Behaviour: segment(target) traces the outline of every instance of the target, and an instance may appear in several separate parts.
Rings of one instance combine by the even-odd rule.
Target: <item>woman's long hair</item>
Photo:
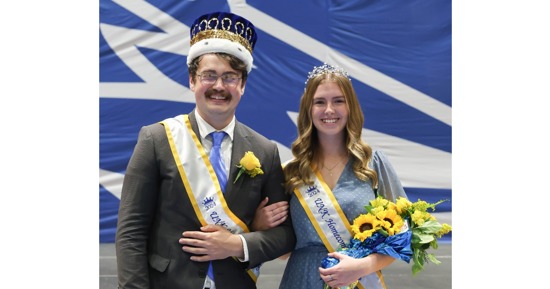
[[[285,182],[285,188],[288,193],[292,193],[295,188],[302,185],[313,185],[313,172],[312,167],[316,170],[316,164],[319,157],[319,143],[317,130],[313,124],[311,112],[313,103],[313,97],[318,87],[322,81],[333,81],[338,85],[342,92],[346,101],[346,105],[349,111],[349,116],[344,133],[347,150],[353,165],[353,170],[356,176],[361,180],[365,181],[370,178],[374,188],[377,187],[378,180],[376,172],[368,166],[372,158],[372,148],[366,143],[362,141],[361,136],[364,120],[364,116],[356,94],[351,82],[347,76],[342,74],[330,72],[320,74],[308,79],[304,92],[301,98],[299,112],[297,122],[298,136],[296,140],[292,143],[291,148],[294,158],[284,166]]]

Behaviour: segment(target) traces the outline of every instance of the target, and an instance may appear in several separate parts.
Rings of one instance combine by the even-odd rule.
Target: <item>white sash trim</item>
[[[197,136],[193,131],[187,115],[180,115],[174,118],[169,118],[161,121],[165,128],[172,153],[177,166],[188,196],[197,217],[203,226],[207,224],[213,224],[222,226],[234,234],[238,234],[244,232],[250,232],[245,223],[236,216],[229,208],[226,202],[217,177],[208,157]],[[259,266],[255,268],[247,270],[250,277],[256,282],[260,273]],[[210,176],[210,180],[205,180],[205,176]]]
[[[328,251],[333,252],[341,248],[346,248],[352,235],[351,225],[342,210],[332,192],[318,171],[315,171],[315,175],[312,186],[302,186],[295,189],[294,192]],[[380,271],[361,277],[357,286],[362,289],[385,289],[385,284],[381,272]]]
[[[233,233],[249,232],[247,226],[233,214],[228,207],[222,192],[216,175],[207,155],[197,137],[192,130],[186,114],[175,118],[170,118],[162,121],[165,127],[173,154],[179,169],[190,199],[202,225],[211,224],[221,225]],[[210,176],[212,181],[204,181],[205,176]]]
[[[295,193],[306,212],[308,216],[329,252],[333,252],[340,248],[345,248],[351,237],[351,226],[340,207],[330,189],[326,184],[320,175],[316,172],[316,177],[312,186],[302,186],[295,189]]]

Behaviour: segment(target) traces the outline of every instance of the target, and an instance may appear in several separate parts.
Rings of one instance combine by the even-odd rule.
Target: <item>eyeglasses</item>
[[[203,85],[213,85],[217,82],[218,78],[222,78],[222,82],[225,86],[232,87],[236,86],[239,81],[242,77],[239,77],[235,74],[229,73],[231,74],[226,74],[219,76],[215,74],[209,73],[205,73],[201,74],[197,74],[200,80]]]

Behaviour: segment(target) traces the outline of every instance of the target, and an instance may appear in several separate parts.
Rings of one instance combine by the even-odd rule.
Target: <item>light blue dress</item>
[[[324,283],[321,278],[318,270],[322,260],[328,252],[294,193],[290,201],[290,212],[297,240],[295,248],[292,252],[285,269],[279,289],[322,289]],[[361,181],[354,175],[350,161],[345,167],[343,172],[332,191],[349,222],[353,224],[353,219],[362,213],[366,213],[364,206],[375,197],[371,181]],[[378,194],[393,201],[401,196],[407,197],[395,171],[385,155],[380,151],[374,151],[373,156],[372,166],[378,174],[379,184]]]

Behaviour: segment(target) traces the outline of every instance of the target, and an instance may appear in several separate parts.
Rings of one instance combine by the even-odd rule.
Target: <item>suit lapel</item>
[[[202,139],[199,131],[198,126],[195,115],[195,109],[188,114],[189,119],[192,129],[197,136],[198,136],[199,140],[201,143],[202,145]]]
[[[231,197],[231,193],[234,189],[238,190],[241,186],[243,180],[245,176],[243,175],[234,183],[233,183],[240,169],[236,167],[240,162],[241,158],[244,156],[246,151],[252,150],[252,146],[250,137],[247,133],[243,128],[240,122],[236,121],[234,131],[232,152],[231,163],[229,173],[228,184],[226,194]]]

